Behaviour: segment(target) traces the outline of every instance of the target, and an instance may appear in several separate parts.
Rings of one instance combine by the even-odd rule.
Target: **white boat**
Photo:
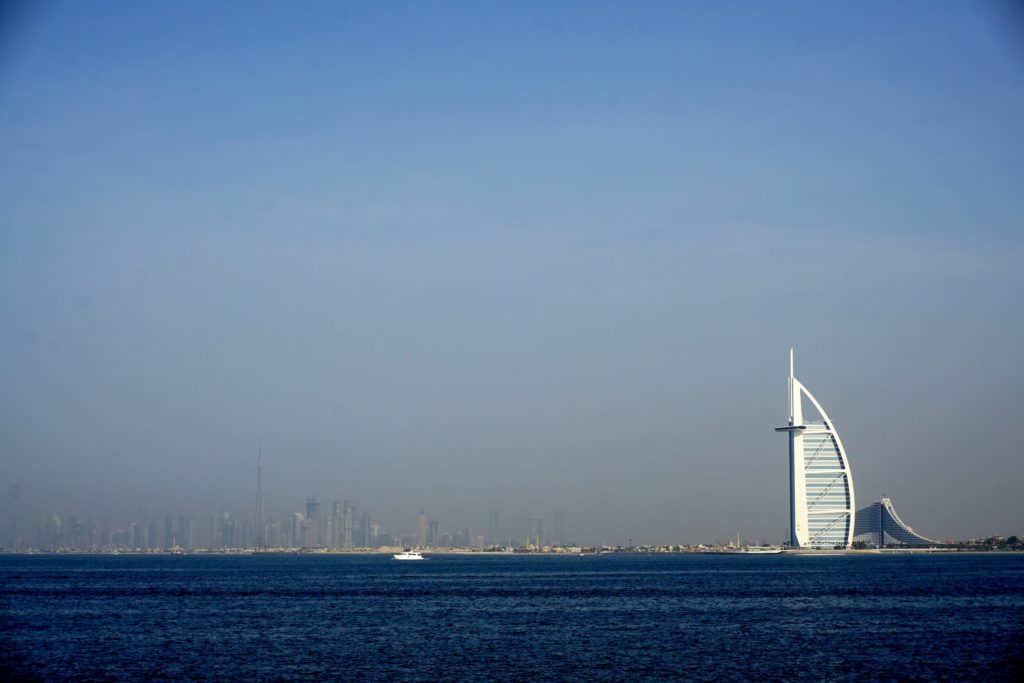
[[[776,546],[743,546],[738,552],[742,554],[780,554],[783,552],[781,547]]]
[[[422,560],[426,559],[418,552],[409,550],[404,550],[402,553],[394,554],[393,557],[396,560]]]

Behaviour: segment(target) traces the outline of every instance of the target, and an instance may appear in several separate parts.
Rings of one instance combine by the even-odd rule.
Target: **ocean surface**
[[[0,556],[0,678],[7,680],[517,680],[1021,680],[1024,651],[1024,555],[772,556],[435,556],[423,562],[397,562],[385,556]]]

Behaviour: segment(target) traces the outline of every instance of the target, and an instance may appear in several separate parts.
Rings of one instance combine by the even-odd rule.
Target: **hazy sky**
[[[788,447],[784,434],[789,346],[797,348],[797,374],[832,415],[848,450],[859,504],[889,494],[903,518],[926,536],[945,538],[1024,532],[1024,392],[1024,19],[1007,4],[979,2],[731,3],[148,3],[67,1],[0,13],[0,534],[16,516],[31,528],[42,510],[130,521],[137,511],[253,514],[257,444],[262,439],[268,513],[303,510],[303,498],[350,499],[391,529],[411,531],[421,507],[445,529],[486,529],[488,509],[499,509],[505,535],[523,535],[530,515],[566,511],[571,535],[584,542],[724,540],[736,534],[780,542],[788,525]]]

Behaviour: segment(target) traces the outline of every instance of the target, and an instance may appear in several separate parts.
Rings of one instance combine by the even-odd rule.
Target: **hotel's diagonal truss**
[[[793,375],[793,357],[791,349],[790,362],[789,391],[790,416],[789,425],[776,430],[790,433],[790,489],[791,545],[795,547],[825,548],[848,547],[853,541],[855,500],[853,483],[848,460],[840,438],[827,414],[815,397]],[[805,421],[803,415],[803,398],[809,400],[821,419]]]

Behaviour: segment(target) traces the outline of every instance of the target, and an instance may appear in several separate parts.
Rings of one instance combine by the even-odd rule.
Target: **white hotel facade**
[[[775,430],[788,433],[790,450],[790,547],[830,549],[838,547],[847,548],[852,544],[855,530],[855,497],[853,479],[845,450],[831,420],[819,402],[794,375],[792,348],[790,352],[789,397],[789,424]],[[805,420],[803,408],[805,397],[817,413],[817,418]]]

